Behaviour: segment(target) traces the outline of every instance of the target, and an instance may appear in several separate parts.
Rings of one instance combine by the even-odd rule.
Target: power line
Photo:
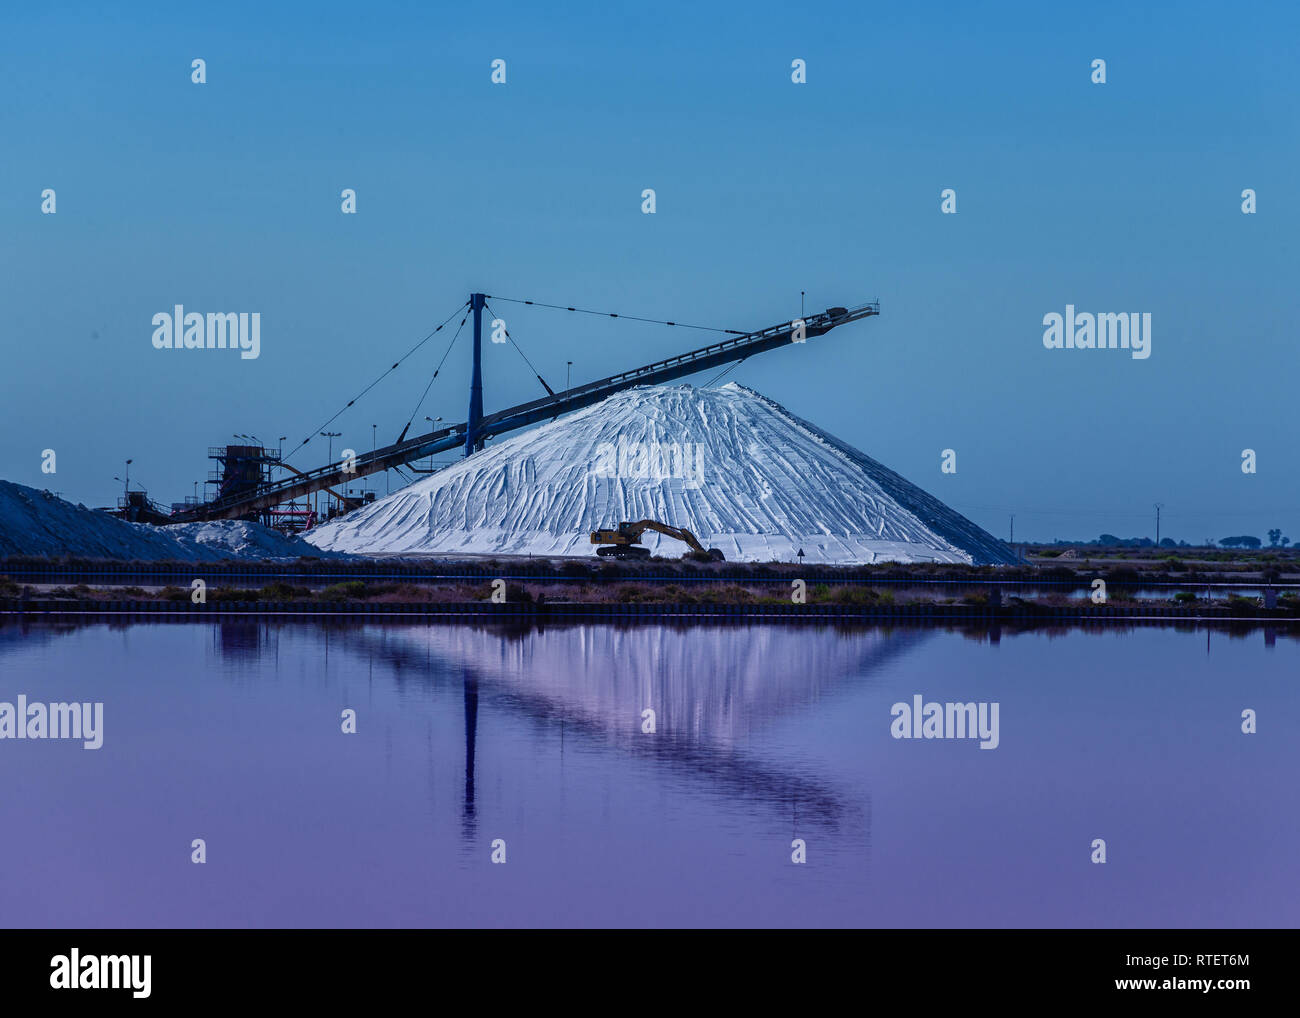
[[[492,299],[572,312],[612,318],[618,318],[649,323],[735,335],[748,335],[749,333],[739,330],[700,326],[665,320],[660,320],[618,313],[607,313],[567,306],[556,305],[537,301],[516,299],[494,296]]]
[[[438,326],[395,362],[377,378],[316,429],[316,433],[320,432],[340,416],[358,400],[364,396],[389,374],[414,353],[455,317],[469,302],[466,301],[459,306]],[[287,460],[313,439],[309,437],[304,440],[283,459]]]
[[[502,320],[502,329],[506,337],[514,347],[532,371],[537,379],[551,396],[555,396],[555,393],[542,377],[539,372],[519,346],[504,324],[504,320]],[[484,304],[494,320],[498,320],[496,314],[487,303],[485,298]]]
[[[426,397],[455,344],[469,317],[468,312],[462,319],[445,352],[438,364],[431,378],[410,416],[402,433],[404,436],[422,405]]]

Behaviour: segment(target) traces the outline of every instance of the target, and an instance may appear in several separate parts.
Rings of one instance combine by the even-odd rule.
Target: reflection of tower
[[[222,657],[237,660],[254,660],[262,653],[264,644],[262,623],[255,619],[236,616],[222,619],[215,626],[219,650]]]
[[[467,668],[464,673],[465,741],[466,753],[464,806],[462,818],[463,834],[467,840],[472,839],[476,832],[475,799],[475,753],[478,699],[478,681]]]

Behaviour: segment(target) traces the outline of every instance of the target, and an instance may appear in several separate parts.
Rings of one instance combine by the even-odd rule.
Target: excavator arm
[[[646,528],[684,542],[694,551],[707,555],[708,553],[692,532],[684,528],[673,527],[651,520],[642,520],[633,526],[640,528],[638,538]]]
[[[669,525],[648,519],[634,522],[620,522],[616,529],[601,529],[591,532],[589,538],[592,544],[603,545],[597,549],[597,554],[603,557],[636,558],[649,557],[649,551],[639,544],[640,540],[646,530],[651,530],[681,541],[689,546],[693,553],[700,557],[717,561],[724,560],[721,551],[717,549],[706,549],[690,530]]]

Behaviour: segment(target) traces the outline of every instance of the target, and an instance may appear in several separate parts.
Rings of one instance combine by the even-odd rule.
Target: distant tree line
[[[1176,541],[1170,538],[1163,538],[1159,543],[1159,548],[1221,547],[1225,548],[1260,549],[1263,543],[1260,538],[1248,535],[1240,535],[1217,539],[1207,538],[1204,544],[1194,545],[1184,541]],[[1070,547],[1098,546],[1124,548],[1154,548],[1157,544],[1149,537],[1123,538],[1113,534],[1103,533],[1094,541],[1074,541],[1058,539],[1052,543],[1057,546]],[[1283,534],[1280,528],[1272,528],[1267,533],[1270,546],[1285,548],[1291,544],[1291,540]]]

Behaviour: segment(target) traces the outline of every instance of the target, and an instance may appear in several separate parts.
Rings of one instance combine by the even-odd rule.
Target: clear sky
[[[1193,541],[1278,528],[1300,541],[1294,426],[1297,197],[1297,7],[1293,4],[839,4],[471,5],[325,4],[5,5],[0,21],[0,315],[4,346],[0,476],[94,505],[112,502],[125,459],[156,500],[178,501],[208,474],[207,448],[246,432],[292,448],[475,291],[732,328],[762,328],[810,309],[880,298],[883,316],[747,362],[729,374],[881,460],[1003,538],[1015,511],[1017,540],[1153,534],[1153,502],[1164,502],[1162,535]],[[708,334],[498,305],[515,338],[552,385],[588,380],[708,342]],[[447,329],[330,428],[358,450],[396,438],[445,348]],[[261,356],[153,349],[151,317],[180,303],[190,310],[260,312]],[[1152,313],[1152,354],[1043,348],[1044,315],[1077,311]],[[512,346],[484,344],[487,412],[543,394]],[[462,337],[417,415],[465,419],[469,345]],[[324,438],[291,460],[302,468],[325,460]],[[340,212],[342,188],[356,189],[357,214]],[[956,190],[957,214],[940,213],[942,189]],[[40,472],[45,448],[57,451],[57,474]],[[643,188],[656,190],[656,214],[641,213]],[[957,473],[941,473],[942,450],[955,449]],[[206,60],[206,84],[191,83],[193,59]],[[806,60],[807,83],[791,82],[793,59]],[[1256,451],[1257,473],[1242,473],[1242,449]],[[1241,213],[1245,188],[1256,190],[1258,212]],[[44,189],[56,190],[56,213],[41,214]],[[506,60],[506,84],[489,80],[496,58]],[[1097,58],[1106,60],[1106,84],[1091,81]]]

